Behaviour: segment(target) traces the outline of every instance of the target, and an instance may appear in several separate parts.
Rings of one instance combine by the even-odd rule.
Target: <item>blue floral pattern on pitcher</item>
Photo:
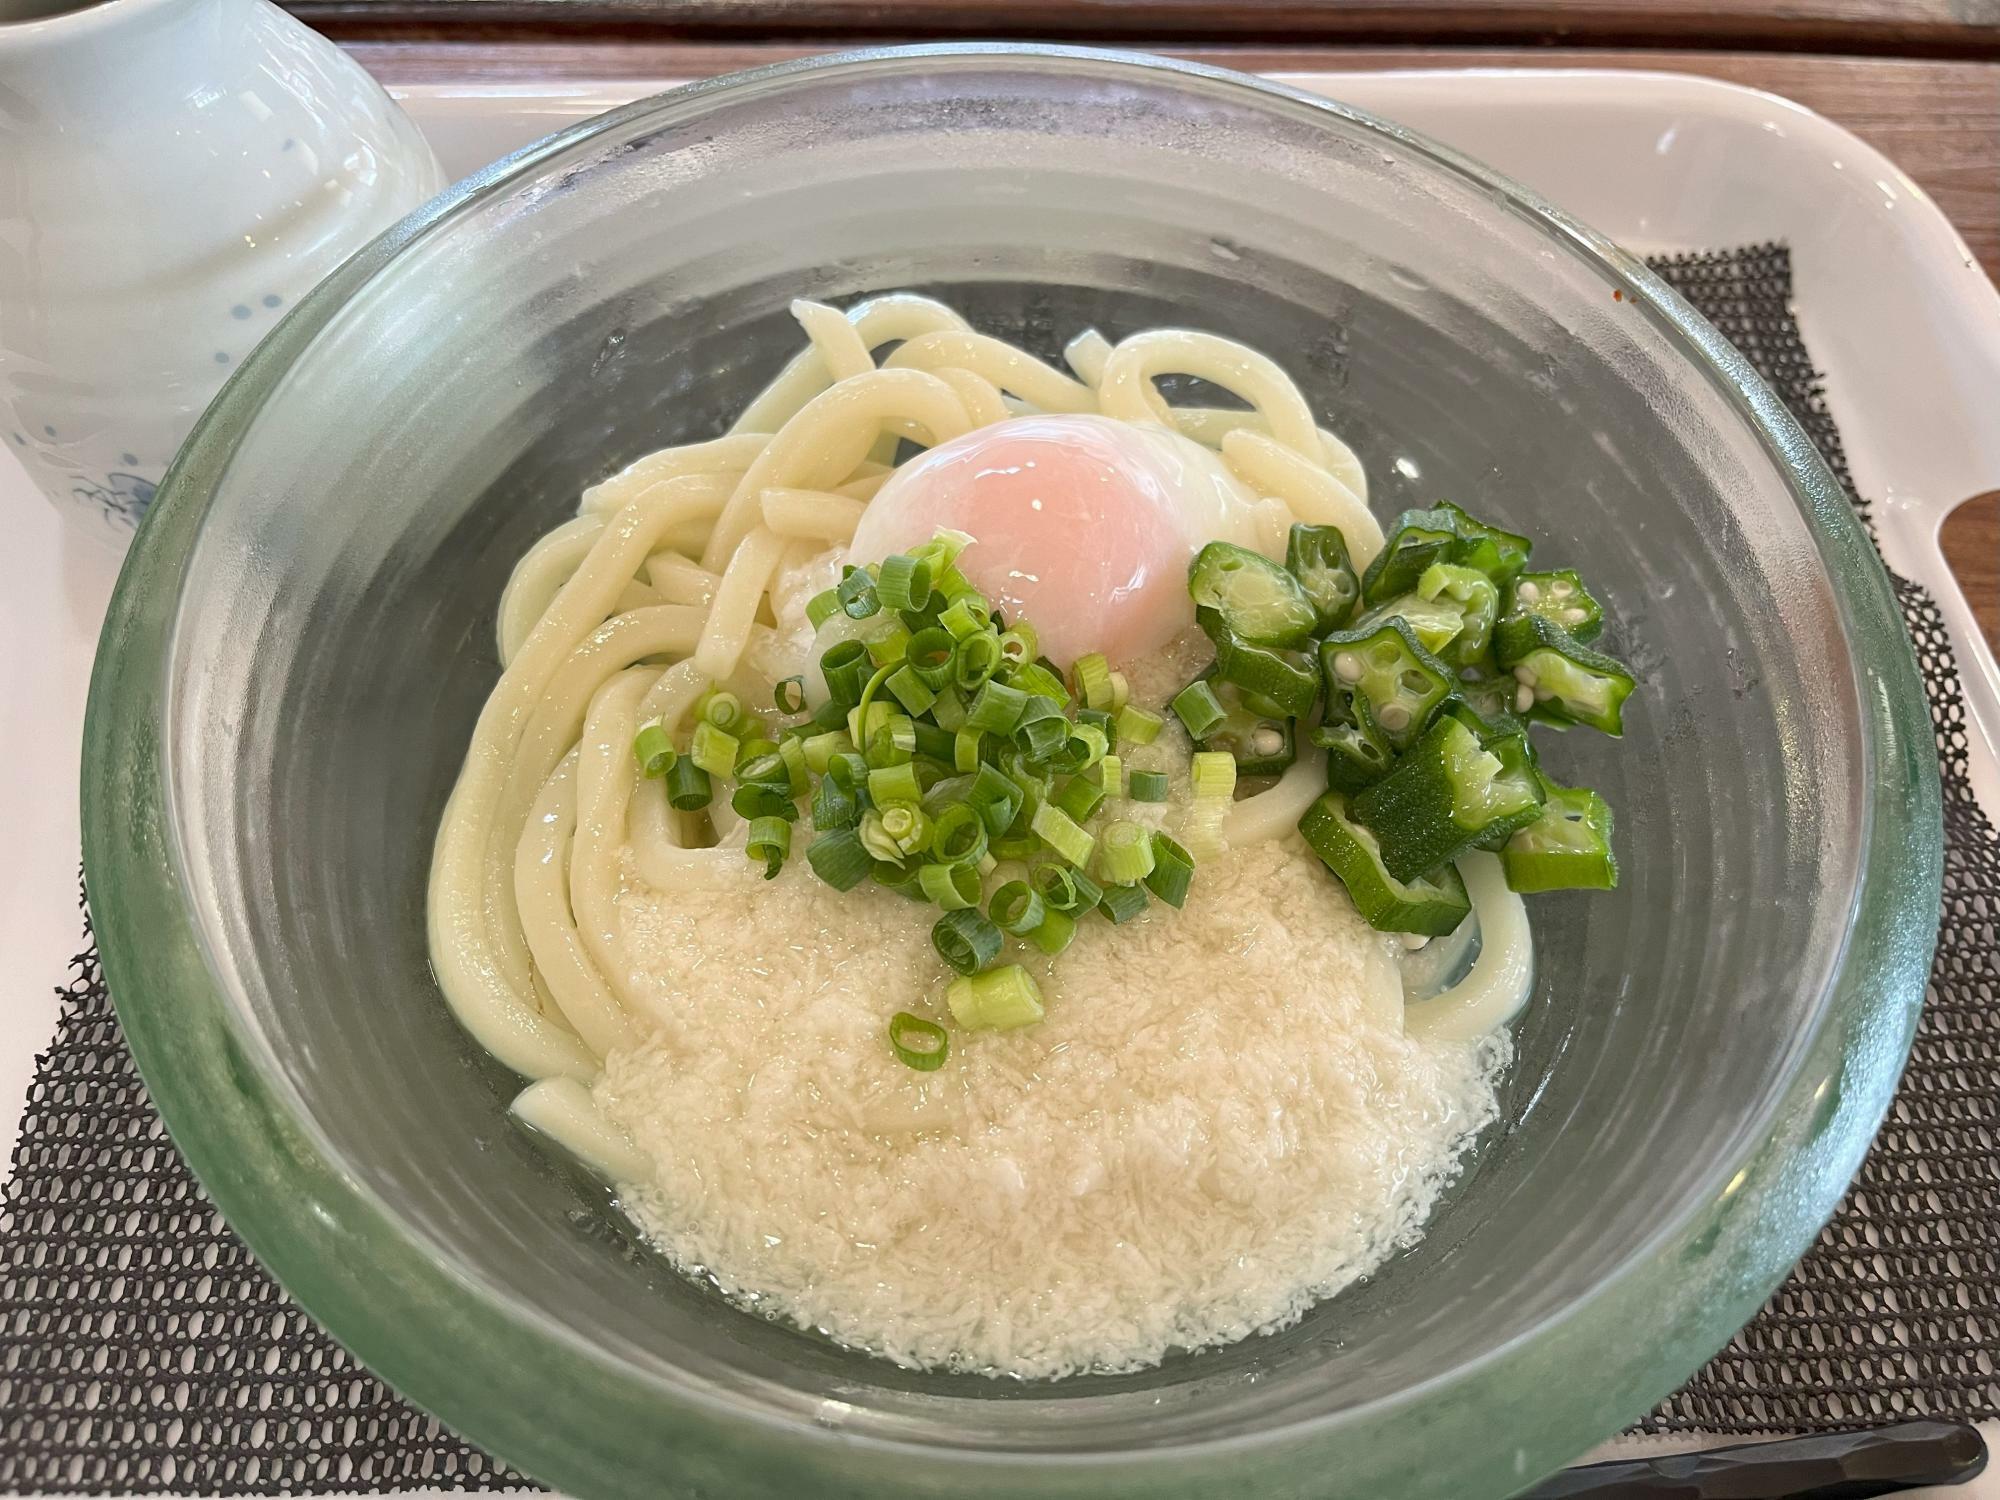
[[[121,521],[135,527],[147,512],[157,490],[157,484],[136,474],[117,472],[107,475],[102,482],[87,481],[74,487],[71,494],[81,505],[97,505],[105,521]]]

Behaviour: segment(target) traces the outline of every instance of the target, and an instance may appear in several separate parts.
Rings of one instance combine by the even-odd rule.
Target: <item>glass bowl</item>
[[[1312,96],[1202,67],[1070,49],[979,46],[891,50],[781,66],[675,90],[548,139],[455,188],[340,269],[261,346],[211,409],[167,480],[119,586],[92,685],[84,778],[87,871],[104,965],[135,1054],[175,1138],[232,1224],[300,1302],[383,1378],[478,1443],[572,1495],[621,1496],[1499,1496],[1583,1451],[1675,1387],[1759,1305],[1835,1206],[1887,1105],[1920,1005],[1939,904],[1939,801],[1928,713],[1886,578],[1827,468],[1740,356],[1630,257],[1493,173],[1404,130]],[[634,1244],[600,1187],[506,1122],[516,1083],[455,1026],[430,977],[422,912],[432,834],[495,666],[494,610],[511,563],[591,482],[647,449],[715,433],[801,341],[786,303],[911,286],[949,297],[981,327],[1050,352],[1074,331],[1188,324],[1245,339],[1281,360],[1370,468],[1380,513],[1445,496],[1541,539],[1539,556],[1585,567],[1614,614],[1607,635],[1644,677],[1622,744],[1575,734],[1553,753],[1618,807],[1624,882],[1615,894],[1537,899],[1538,984],[1496,1126],[1418,1244],[1290,1329],[1130,1375],[1036,1384],[909,1372],[734,1309]]]

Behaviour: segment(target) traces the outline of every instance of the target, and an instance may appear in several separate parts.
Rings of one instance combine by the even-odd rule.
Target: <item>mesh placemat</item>
[[[0,1491],[298,1494],[416,1488],[490,1489],[524,1482],[389,1393],[287,1300],[215,1214],[168,1140],[130,1062],[92,951],[76,959],[54,1044],[39,1064],[0,1213]],[[1951,654],[1936,606],[1921,589],[1898,583],[1933,707],[1945,776],[1946,913],[1927,1010],[1901,1094],[1853,1192],[1794,1276],[1727,1350],[1641,1425],[1648,1430],[1736,1433],[1837,1428],[1904,1416],[2000,1417],[2000,1382],[1991,1353],[2000,1324],[2000,1005],[1996,1005],[1996,917],[2000,917],[2000,845],[1967,789],[1965,729]],[[1789,309],[1790,258],[1779,246],[1665,261],[1659,268],[1754,360],[1847,479],[1840,442]]]

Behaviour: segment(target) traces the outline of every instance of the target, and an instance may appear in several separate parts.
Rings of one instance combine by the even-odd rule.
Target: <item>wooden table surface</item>
[[[1883,150],[1940,204],[1991,276],[2000,281],[2000,0],[1458,0],[1442,5],[1409,0],[1340,4],[1296,0],[569,0],[289,0],[289,9],[341,41],[387,82],[695,77],[850,45],[963,37],[1097,41],[1191,57],[1252,71],[1515,66],[1652,68],[1701,74],[1786,95],[1837,122]],[[1944,546],[1996,650],[2000,650],[2000,491],[1961,504],[1944,528]]]

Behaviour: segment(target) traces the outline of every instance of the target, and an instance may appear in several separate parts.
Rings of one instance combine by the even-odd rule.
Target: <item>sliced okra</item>
[[[1360,585],[1343,534],[1334,526],[1297,523],[1290,528],[1287,545],[1286,568],[1297,580],[1317,613],[1316,630],[1323,631],[1341,628],[1349,622],[1360,596]]]
[[[1338,721],[1357,720],[1364,709],[1393,752],[1405,751],[1424,731],[1438,707],[1450,696],[1454,681],[1451,671],[1423,647],[1409,625],[1400,618],[1391,618],[1368,628],[1330,634],[1320,646],[1320,667],[1329,699],[1339,693],[1353,702],[1353,712],[1328,716]]]
[[[1317,856],[1342,881],[1362,918],[1380,930],[1440,936],[1453,932],[1471,909],[1464,883],[1455,868],[1447,864],[1433,875],[1404,882],[1386,870],[1376,836],[1352,818],[1345,795],[1331,789],[1314,802],[1300,820],[1300,831]]]
[[[1532,694],[1533,701],[1523,713],[1528,717],[1560,726],[1583,724],[1613,735],[1622,734],[1622,703],[1634,689],[1634,680],[1625,665],[1582,644],[1556,623],[1541,614],[1513,614],[1502,619],[1494,634],[1498,664],[1511,671],[1519,686]]]
[[[1566,788],[1541,775],[1545,800],[1539,817],[1511,836],[1500,852],[1506,879],[1511,890],[1526,894],[1566,889],[1611,889],[1617,885],[1618,869],[1611,843],[1613,828],[1612,810],[1600,795],[1589,788]]]
[[[1352,816],[1376,835],[1385,869],[1405,882],[1448,863],[1482,839],[1498,842],[1537,818],[1544,797],[1532,763],[1515,757],[1511,767],[1455,715],[1445,711],[1379,783],[1354,796]]]

